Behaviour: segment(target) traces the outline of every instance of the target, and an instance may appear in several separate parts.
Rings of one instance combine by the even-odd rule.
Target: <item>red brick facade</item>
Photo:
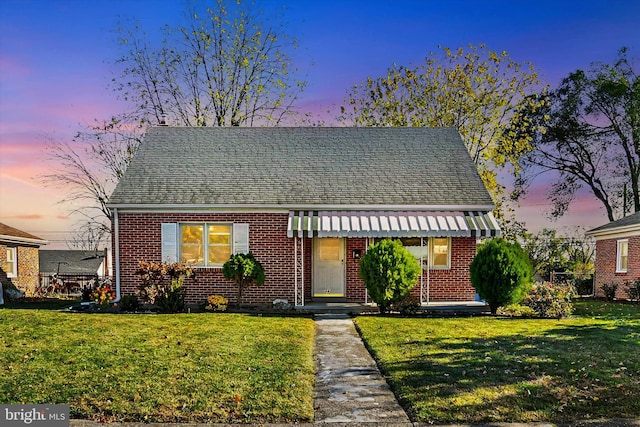
[[[250,249],[265,269],[266,280],[263,286],[251,286],[244,291],[244,298],[246,303],[268,303],[280,297],[294,302],[295,261],[294,238],[287,238],[288,213],[142,213],[118,211],[118,246],[121,291],[122,295],[134,294],[141,281],[135,274],[140,260],[161,262],[161,224],[185,222],[220,222],[249,224],[249,239]],[[452,238],[451,253],[451,269],[425,271],[423,279],[423,296],[426,301],[426,287],[428,281],[430,301],[472,301],[475,293],[469,281],[469,265],[476,252],[476,238]],[[232,283],[224,278],[220,268],[198,268],[196,280],[187,285],[187,303],[196,304],[203,302],[209,294],[220,294],[235,302],[236,290]],[[354,249],[365,253],[367,238],[348,238],[346,245],[346,300],[350,302],[365,302],[365,288],[358,274],[358,261],[352,256]],[[304,238],[304,273],[305,301],[311,301],[312,255],[312,239]],[[420,296],[420,285],[411,292]]]
[[[603,297],[604,295],[602,288],[602,284],[617,284],[616,297],[626,299],[628,298],[624,282],[628,281],[630,282],[640,278],[640,236],[636,236],[609,238],[610,239],[601,239],[596,241],[596,272],[594,284],[596,297]],[[619,240],[628,240],[628,266],[626,272],[616,272],[617,260],[617,249]]]

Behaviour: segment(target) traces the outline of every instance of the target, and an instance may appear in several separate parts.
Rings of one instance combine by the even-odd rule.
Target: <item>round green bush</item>
[[[381,313],[385,313],[392,304],[402,299],[417,283],[421,269],[418,261],[398,240],[382,240],[371,246],[361,260],[359,275],[363,280],[371,298],[378,306]]]
[[[510,243],[500,237],[483,243],[480,247],[470,266],[471,283],[481,298],[485,300],[489,306],[492,314],[496,314],[498,308],[505,305],[519,303],[528,292],[532,285],[531,281],[533,272],[531,264],[527,255],[517,243]]]

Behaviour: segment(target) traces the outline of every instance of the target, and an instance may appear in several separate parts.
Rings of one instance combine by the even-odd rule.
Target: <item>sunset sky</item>
[[[633,57],[640,57],[640,1],[636,0],[338,0],[255,0],[258,6],[268,10],[281,9],[288,33],[298,39],[300,47],[294,56],[296,66],[301,70],[309,84],[298,105],[301,110],[317,113],[327,120],[326,110],[337,111],[349,88],[369,77],[380,77],[394,64],[410,66],[420,64],[438,45],[455,47],[485,43],[490,50],[507,51],[515,61],[531,61],[541,73],[544,82],[554,87],[571,71],[588,68],[592,61],[612,62],[619,47],[628,46]],[[163,24],[175,24],[185,9],[184,1],[149,0],[0,0],[0,221],[51,241],[50,249],[66,248],[65,240],[72,237],[75,220],[68,216],[70,206],[57,204],[65,195],[64,189],[45,187],[37,177],[56,167],[48,162],[44,149],[46,140],[70,141],[75,133],[94,119],[105,119],[123,110],[122,105],[106,87],[114,74],[118,48],[113,31],[121,19],[135,17],[148,32],[155,33]],[[540,177],[517,213],[533,232],[545,227],[559,228],[578,225],[590,228],[607,222],[603,209],[592,199],[583,195],[562,220],[553,223],[544,217],[550,207],[546,195],[548,178]]]

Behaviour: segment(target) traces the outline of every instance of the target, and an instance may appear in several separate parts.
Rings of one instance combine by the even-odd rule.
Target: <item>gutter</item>
[[[118,209],[113,207],[114,240],[114,246],[113,250],[114,258],[115,281],[116,291],[116,299],[112,302],[119,302],[121,298],[120,267],[119,235],[119,228]]]

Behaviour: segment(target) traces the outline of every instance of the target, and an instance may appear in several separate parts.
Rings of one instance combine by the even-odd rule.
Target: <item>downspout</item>
[[[423,293],[424,281],[424,272],[423,268],[424,264],[423,249],[423,237],[421,237],[420,240],[421,244],[420,251],[420,303],[422,304],[424,301]]]
[[[113,252],[115,260],[114,264],[116,293],[116,299],[112,302],[119,302],[121,298],[120,268],[119,233],[119,224],[118,209],[113,207],[114,234],[114,245]]]
[[[430,258],[432,254],[428,251],[427,258],[427,304],[429,304],[430,300]],[[430,243],[428,239],[427,242],[429,249],[430,247]]]

